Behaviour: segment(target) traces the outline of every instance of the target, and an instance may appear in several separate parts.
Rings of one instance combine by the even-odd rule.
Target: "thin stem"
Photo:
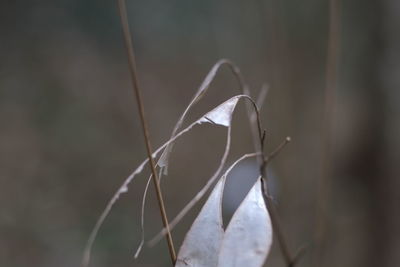
[[[323,249],[326,242],[326,216],[329,205],[331,175],[332,171],[331,154],[332,150],[331,133],[332,121],[333,117],[334,99],[337,75],[338,59],[340,36],[340,9],[339,0],[330,0],[329,11],[330,16],[327,54],[326,69],[325,102],[325,111],[322,120],[322,125],[321,164],[321,170],[320,177],[318,180],[316,201],[317,205],[314,237],[315,241],[314,266],[321,266],[323,258]]]
[[[288,137],[267,157],[263,156],[263,148],[265,139],[265,135],[263,130],[262,130],[259,110],[256,104],[252,98],[246,95],[242,97],[244,97],[250,101],[254,107],[255,112],[257,120],[256,119],[259,139],[259,147],[261,160],[260,169],[262,184],[262,189],[264,200],[268,208],[273,226],[277,235],[280,246],[283,253],[286,261],[289,267],[294,267],[295,262],[291,254],[287,244],[285,236],[282,229],[279,217],[272,202],[267,190],[266,181],[267,180],[266,167],[269,162],[292,140]]]
[[[239,84],[239,90],[241,94],[246,95],[250,97],[250,100],[255,108],[254,110],[259,113],[259,111],[256,103],[251,98],[249,88],[238,66],[236,65],[231,61],[227,59],[223,59],[221,62],[228,65],[232,72],[236,78]],[[250,105],[246,104],[247,113],[249,120],[253,143],[255,149],[259,151],[258,142],[257,130],[254,126],[252,118],[253,118],[253,113]],[[260,158],[257,159],[259,159],[259,163],[261,164],[262,162]],[[258,126],[260,126],[260,123],[258,120]],[[259,133],[260,131],[260,127],[258,129]],[[259,116],[256,117],[259,119]]]
[[[257,126],[254,126],[252,118],[253,113],[251,110],[250,105],[247,105],[247,110],[253,137],[255,149],[260,151],[260,156],[258,157],[259,161],[262,185],[262,190],[265,203],[266,202],[273,226],[277,235],[278,241],[288,267],[294,267],[296,260],[291,254],[286,241],[287,239],[282,229],[280,220],[275,207],[267,191],[266,182],[267,177],[266,172],[266,165],[292,140],[288,137],[269,155],[265,158],[263,154],[266,132],[264,129],[262,131],[260,113],[257,104],[249,95],[249,90],[239,69],[231,61],[227,61],[228,66],[231,68],[237,79],[240,85],[240,90],[250,102],[254,108]],[[256,141],[258,134],[259,141]]]
[[[145,140],[147,155],[149,159],[152,174],[153,182],[155,187],[157,198],[158,204],[160,211],[163,224],[167,231],[166,237],[169,251],[171,259],[173,265],[175,265],[176,259],[176,254],[170,230],[162,194],[156,169],[154,160],[152,155],[152,151],[147,123],[145,117],[144,107],[139,86],[137,75],[135,59],[131,36],[129,27],[125,0],[118,0],[119,13],[121,20],[125,45],[128,55],[128,59],[133,87],[136,98],[142,128]]]
[[[263,133],[264,135],[261,125],[261,118],[259,109],[256,103],[249,95],[245,94],[241,95],[241,96],[250,101],[251,104],[253,105],[256,116],[256,121],[257,125],[256,128],[258,132],[258,143],[260,144],[256,145],[259,147],[256,149],[261,150],[263,140]],[[251,120],[251,116],[249,116],[249,120]],[[259,151],[261,152],[263,151]]]
[[[278,155],[279,152],[292,140],[288,136],[276,149],[263,159],[263,163],[260,167],[262,185],[262,189],[263,197],[269,212],[271,219],[272,224],[278,239],[280,247],[284,257],[285,261],[289,267],[293,267],[295,263],[295,259],[290,252],[289,246],[286,241],[287,239],[282,228],[280,220],[276,209],[269,194],[267,187],[267,180],[266,167],[269,162]]]
[[[271,152],[265,160],[265,165],[267,165],[272,159],[276,157],[283,148],[290,142],[291,142],[291,138],[290,137],[286,137],[286,139],[272,152]]]
[[[279,241],[280,248],[283,254],[286,264],[290,267],[294,266],[294,261],[289,248],[285,240],[287,240],[287,239],[282,229],[280,220],[275,207],[273,203],[271,198],[268,193],[266,184],[266,180],[267,179],[263,178],[261,179],[262,183],[262,191],[265,203],[266,203],[271,219],[274,229],[275,232]]]
[[[259,137],[258,146],[260,154],[259,158],[260,166],[260,170],[262,185],[262,189],[263,197],[269,212],[273,226],[275,232],[276,232],[279,243],[286,262],[288,265],[288,267],[294,267],[295,263],[295,259],[291,255],[288,245],[286,241],[287,239],[284,234],[279,217],[270,197],[267,188],[267,178],[266,167],[269,162],[291,141],[290,137],[286,137],[286,139],[271,153],[265,158],[263,150],[265,138],[265,131],[262,130],[261,123],[260,114],[257,105],[252,98],[246,95],[242,95],[251,102],[254,108],[256,116],[257,127],[252,126],[253,130],[257,128]]]

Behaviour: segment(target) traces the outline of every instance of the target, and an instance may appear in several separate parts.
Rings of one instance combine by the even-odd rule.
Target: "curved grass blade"
[[[198,193],[194,197],[191,201],[189,201],[181,211],[176,215],[174,219],[170,221],[169,228],[171,232],[174,228],[180,221],[193,207],[207,192],[208,190],[219,176],[226,162],[227,158],[229,154],[231,143],[231,127],[228,127],[226,143],[225,149],[220,164],[217,169],[212,176]],[[149,241],[149,246],[152,246],[161,240],[161,239],[167,232],[165,226],[154,238]]]
[[[229,124],[228,128],[227,141],[224,154],[222,158],[219,166],[217,170],[213,175],[207,182],[206,184],[195,196],[178,214],[171,222],[170,220],[169,229],[172,231],[177,224],[206,193],[211,186],[213,182],[217,179],[224,166],[229,153],[231,141],[231,127],[232,115],[235,108],[237,104],[238,100],[243,98],[248,100],[253,101],[249,96],[245,95],[239,95],[231,98],[209,112],[196,122],[201,123],[207,122],[225,126]],[[158,242],[166,233],[166,228],[163,228],[154,238],[149,241],[149,246],[152,246]],[[224,115],[217,113],[219,112],[225,113]],[[214,123],[212,119],[217,120]]]
[[[210,123],[223,126],[228,127],[227,140],[225,149],[219,166],[214,174],[210,180],[203,189],[196,197],[198,198],[196,202],[190,203],[177,215],[175,219],[171,221],[169,226],[171,230],[181,219],[194,205],[204,195],[211,185],[219,175],[222,169],[225,164],[229,152],[231,140],[231,129],[230,127],[233,113],[238,101],[242,96],[234,96],[207,113],[195,122],[200,124],[205,123]],[[142,232],[142,237],[141,242],[135,254],[135,258],[137,258],[140,252],[143,242],[144,242],[143,231]],[[165,228],[158,236],[149,243],[156,242],[153,240],[157,239],[164,234]],[[146,199],[142,199],[142,203],[144,203]],[[160,168],[160,175],[163,169]],[[147,196],[145,191],[144,198]],[[165,152],[168,147],[163,151]],[[147,192],[147,186],[145,190]],[[140,220],[143,221],[143,218]],[[161,174],[159,177],[161,178]]]
[[[144,218],[145,209],[146,199],[147,194],[150,183],[152,178],[152,174],[151,174],[147,181],[145,189],[143,195],[141,209],[141,240],[139,245],[134,255],[135,260],[137,258],[138,258],[144,244],[145,233]]]
[[[237,79],[240,86],[240,90],[242,94],[248,94],[248,90],[245,84],[244,79],[241,73],[239,68],[231,61],[226,59],[221,59],[214,65],[206,76],[201,85],[197,91],[195,95],[179,119],[175,126],[171,135],[171,138],[173,138],[181,127],[186,116],[189,111],[205,94],[209,87],[211,83],[214,79],[220,68],[224,65],[228,65],[233,73]],[[173,143],[170,143],[164,151],[160,157],[157,163],[163,170],[163,174],[167,175],[168,169],[168,164],[169,156],[171,152],[173,147]]]
[[[129,183],[133,180],[135,176],[141,172],[148,161],[147,159],[142,162],[136,170],[127,178],[108,203],[106,207],[97,221],[90,235],[85,247],[82,261],[81,266],[85,267],[89,265],[92,247],[95,240],[97,236],[98,232],[104,221],[110,212],[115,202],[119,199],[120,195],[127,192]]]
[[[268,212],[266,208],[261,189],[261,179],[259,178],[247,195],[234,214],[226,230],[219,255],[218,267],[262,267],[269,253],[272,243],[272,226]]]
[[[97,236],[99,230],[112,208],[115,203],[119,198],[121,194],[128,192],[128,186],[137,175],[141,173],[144,167],[148,162],[148,157],[140,164],[138,168],[125,179],[123,183],[107,204],[104,210],[97,221],[87,241],[84,251],[81,266],[86,267],[89,265],[92,247],[95,240]],[[194,126],[202,123],[198,120],[187,127],[165,143],[154,152],[152,156],[155,157],[168,145],[173,142],[180,137],[191,130]]]
[[[147,163],[149,159],[145,159],[133,173],[129,176],[128,176],[120,187],[110,200],[102,213],[96,223],[90,235],[85,247],[81,266],[86,267],[89,265],[92,246],[99,230],[104,221],[110,212],[115,202],[119,199],[120,195],[128,191],[128,187],[132,180],[139,174],[140,174],[144,167]],[[225,116],[217,121],[224,124],[230,123],[232,119],[232,114],[236,105],[238,100],[245,96],[241,95],[233,97],[221,104],[211,111],[197,120],[181,131],[172,138],[171,138],[154,152],[152,156],[155,157],[162,151],[170,144],[174,142],[180,137],[188,132],[196,125],[201,124],[206,122],[211,124],[210,120],[205,119],[206,116],[211,114],[211,118],[215,118],[215,110],[219,110],[222,112],[228,112],[230,116]],[[228,141],[227,148],[222,159],[220,167],[214,176],[218,175],[222,168],[226,160],[230,145],[230,130],[228,130]],[[233,108],[228,108],[226,109],[222,108],[226,105],[231,107],[234,102]]]

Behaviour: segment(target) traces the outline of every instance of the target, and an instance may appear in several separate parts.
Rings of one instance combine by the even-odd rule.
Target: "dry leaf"
[[[239,99],[243,98],[245,96],[240,95],[238,96],[234,96],[207,113],[194,123],[200,124],[205,123],[210,123],[223,126],[228,127],[226,143],[225,149],[220,164],[215,172],[205,185],[195,196],[178,214],[169,224],[169,229],[172,230],[177,224],[206,193],[213,183],[219,176],[224,166],[229,153],[231,142],[231,128],[232,116]],[[158,242],[167,232],[167,229],[164,227],[153,239],[149,241],[149,245],[151,246]]]
[[[220,179],[206,202],[189,230],[181,247],[177,258],[176,267],[192,266],[203,267],[216,267],[218,260],[218,253],[222,240],[224,234],[222,216],[221,205],[224,186],[224,179]]]
[[[214,124],[223,126],[228,127],[231,125],[232,117],[233,112],[236,106],[239,99],[238,95],[237,97],[233,97],[206,114],[199,120],[202,122],[209,122]]]
[[[234,63],[229,60],[225,59],[221,59],[214,65],[206,76],[201,85],[197,91],[195,95],[177,122],[171,135],[171,138],[173,138],[181,127],[186,116],[189,111],[205,94],[209,87],[211,83],[214,79],[219,69],[224,65],[228,65],[234,74],[237,78],[239,83],[242,88],[244,94],[248,94],[247,88],[244,84],[243,78],[238,67]],[[158,167],[159,165],[163,171],[160,172],[167,175],[168,170],[168,166],[169,154],[171,153],[173,146],[173,142],[167,146],[157,163]]]
[[[228,127],[227,141],[224,153],[219,166],[216,171],[206,184],[195,196],[178,214],[170,223],[169,227],[171,231],[177,224],[206,193],[213,183],[219,176],[225,164],[227,157],[229,153],[231,141],[231,128],[232,116],[239,99],[248,99],[249,97],[245,95],[239,95],[231,98],[218,106],[198,120],[194,123],[211,123]],[[154,238],[149,241],[149,245],[152,246],[156,243],[160,241],[161,239],[167,232],[166,228],[163,228]]]
[[[234,162],[221,177],[203,207],[201,211],[195,220],[187,234],[179,252],[176,266],[195,266],[200,267],[217,266],[219,250],[221,245],[224,232],[223,230],[222,211],[222,198],[226,177],[235,166],[244,159],[245,159],[259,155],[255,153],[253,154],[246,154]]]
[[[226,230],[219,255],[218,267],[261,267],[264,263],[267,256],[270,250],[272,242],[272,226],[268,212],[266,208],[261,189],[261,180],[259,178],[234,214]]]
[[[258,154],[247,154],[242,157],[232,164],[219,180],[191,227],[187,234],[179,252],[176,267],[190,266],[195,267],[233,267],[238,266],[261,267],[269,253],[272,242],[272,228],[270,219],[263,198],[261,188],[261,180],[259,178],[240,205],[234,214],[225,232],[222,227],[222,197],[227,175],[238,163],[246,158],[255,156]]]
[[[89,265],[91,251],[94,241],[101,226],[111,210],[116,201],[119,199],[120,195],[127,192],[130,182],[141,172],[148,161],[146,158],[139,166],[123,183],[108,203],[106,207],[97,221],[90,235],[85,248],[82,262],[82,266],[85,267]],[[188,132],[196,125],[206,122],[211,123],[211,121],[205,119],[205,117],[208,113],[213,118],[218,114],[222,117],[217,119],[219,122],[226,125],[231,123],[233,112],[238,100],[244,96],[235,96],[215,108],[190,125],[170,139],[155,151],[152,156],[155,157],[169,145]],[[225,162],[229,152],[230,142],[230,127],[228,127],[227,144],[220,166],[213,177],[215,176],[214,180],[217,178]],[[182,216],[183,217],[188,210],[186,210]],[[180,217],[176,220],[179,221]],[[201,198],[200,197],[196,202]]]

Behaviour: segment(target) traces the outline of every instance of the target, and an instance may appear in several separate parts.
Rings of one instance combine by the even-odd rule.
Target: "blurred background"
[[[115,1],[42,0],[38,1],[2,1],[0,12],[0,266],[14,267],[25,266],[79,266],[84,246],[92,228],[107,202],[123,181],[146,156],[140,124],[130,80],[119,20]],[[270,89],[261,113],[264,126],[267,130],[267,150],[272,151],[288,134],[293,140],[269,166],[271,187],[292,253],[305,244],[308,248],[297,266],[311,266],[314,248],[317,185],[321,175],[323,148],[326,58],[329,23],[329,2],[316,0],[294,1],[288,0],[228,1],[135,1],[129,0],[127,4],[146,112],[154,149],[167,140],[176,121],[215,62],[221,58],[229,58],[239,66],[255,98],[265,82]],[[340,2],[340,31],[337,79],[331,131],[332,167],[327,198],[325,246],[321,266],[400,266],[400,166],[400,34],[400,1],[349,0]],[[164,239],[153,248],[145,248],[138,260],[132,258],[140,239],[140,203],[149,169],[145,169],[115,206],[100,232],[93,248],[92,266],[171,266]],[[224,148],[226,128],[204,125],[182,138],[175,147],[169,174],[162,183],[168,215],[172,219],[216,170]],[[223,67],[213,83],[209,92],[190,114],[186,124],[238,92],[238,85],[228,68]],[[250,184],[239,184],[255,178],[254,162],[249,161],[237,167],[229,181],[225,203],[226,223]],[[253,148],[244,105],[240,103],[234,116],[231,162]],[[146,210],[146,241],[155,235],[162,226],[152,186]],[[201,203],[173,231],[175,243],[179,246]],[[276,240],[266,266],[286,266]]]

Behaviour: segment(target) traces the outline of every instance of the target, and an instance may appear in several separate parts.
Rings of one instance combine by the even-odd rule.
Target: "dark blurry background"
[[[145,157],[145,149],[130,81],[115,0],[84,1],[70,0],[15,1],[3,0],[0,6],[0,266],[79,266],[86,239],[106,203],[125,178]],[[271,151],[289,134],[293,141],[275,160],[270,169],[278,209],[292,250],[308,243],[309,248],[298,266],[311,266],[316,206],[316,189],[321,170],[321,142],[329,13],[328,1],[311,0],[207,1],[130,1],[128,7],[140,78],[153,145],[157,147],[168,138],[176,121],[210,68],[219,58],[229,58],[239,65],[255,97],[265,81],[271,86],[262,114],[262,120],[268,132],[267,147]],[[332,137],[334,152],[324,266],[400,266],[399,167],[400,135],[400,2],[396,0],[341,0],[340,53]],[[93,251],[92,266],[170,266],[165,240],[153,248],[146,248],[138,260],[134,262],[133,253],[140,241],[139,218],[140,200],[149,170],[145,170],[116,205],[100,232]],[[202,125],[179,142],[172,156],[173,162],[163,185],[168,214],[172,218],[204,183],[216,168],[223,151],[225,129]],[[210,92],[191,114],[189,119],[194,119],[237,92],[238,86],[228,69],[223,68],[213,84]],[[231,162],[240,155],[253,150],[243,105],[235,113]],[[162,227],[152,187],[146,213],[146,238],[150,238]],[[193,211],[172,233],[178,246],[197,211]],[[276,239],[266,266],[285,266]],[[254,166],[249,161],[238,169]]]

